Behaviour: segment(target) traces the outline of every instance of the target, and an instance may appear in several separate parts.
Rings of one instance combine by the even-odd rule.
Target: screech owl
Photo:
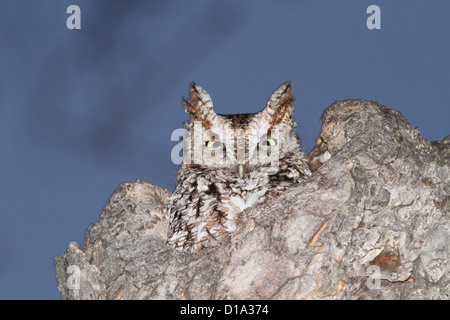
[[[184,109],[191,117],[186,126],[188,130],[184,138],[183,161],[178,171],[176,188],[169,200],[166,208],[169,219],[168,245],[180,251],[188,253],[197,252],[219,240],[224,236],[235,231],[238,215],[247,208],[273,197],[291,185],[297,183],[306,176],[310,175],[306,157],[302,150],[295,130],[294,111],[294,102],[291,83],[286,82],[271,94],[266,106],[262,111],[252,114],[218,114],[214,112],[212,100],[207,92],[195,83],[191,85],[189,98],[183,98]]]

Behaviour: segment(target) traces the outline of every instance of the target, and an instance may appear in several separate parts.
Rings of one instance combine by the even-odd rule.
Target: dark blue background
[[[141,179],[172,190],[175,184],[177,168],[171,161],[170,152],[175,143],[170,140],[172,131],[181,127],[187,117],[181,106],[181,96],[187,95],[190,80],[197,82],[210,93],[218,113],[252,113],[262,109],[273,90],[287,80],[292,80],[297,104],[296,118],[304,149],[309,153],[320,130],[320,117],[325,109],[336,101],[352,98],[374,100],[400,111],[429,140],[442,140],[449,132],[450,2],[410,0],[384,1],[293,1],[232,0],[226,1],[114,1],[110,0],[82,1],[25,1],[1,0],[0,8],[0,299],[59,299],[53,264],[53,257],[64,252],[69,241],[84,242],[84,232],[90,224],[98,221],[102,208],[119,183]],[[81,7],[81,30],[66,29],[67,6],[75,4]],[[381,7],[381,30],[368,30],[366,9],[371,3]]]

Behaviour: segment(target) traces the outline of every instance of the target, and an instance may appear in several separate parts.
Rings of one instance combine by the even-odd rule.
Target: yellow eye
[[[267,147],[274,146],[278,143],[277,142],[275,139],[269,138],[265,138],[267,139],[263,139],[260,143],[261,145]]]
[[[222,144],[221,142],[214,140],[210,140],[206,142],[205,146],[208,148],[217,148],[221,146]]]

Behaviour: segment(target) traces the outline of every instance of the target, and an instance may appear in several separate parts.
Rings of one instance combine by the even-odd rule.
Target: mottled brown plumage
[[[294,129],[295,125],[293,112],[294,106],[291,82],[286,82],[272,94],[265,108],[261,112],[253,114],[223,115],[214,113],[212,101],[208,93],[195,83],[191,85],[189,99],[185,98],[183,104],[191,119],[188,125],[188,131],[184,139],[184,159],[177,176],[177,185],[167,205],[167,211],[170,222],[167,244],[178,250],[189,253],[198,251],[218,241],[224,236],[235,231],[237,218],[243,210],[276,195],[291,185],[300,181],[305,176],[310,175],[306,159]]]

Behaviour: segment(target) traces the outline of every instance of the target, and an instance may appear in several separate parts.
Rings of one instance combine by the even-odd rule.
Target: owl
[[[196,83],[191,84],[189,98],[183,98],[183,106],[191,118],[186,124],[187,132],[183,139],[183,159],[177,175],[177,185],[166,206],[166,213],[169,218],[169,227],[167,244],[177,250],[187,253],[193,253],[220,242],[221,238],[235,231],[239,214],[246,209],[277,195],[290,186],[297,183],[311,174],[306,157],[302,150],[295,128],[294,113],[294,102],[291,83],[286,82],[273,92],[263,110],[253,114],[221,114],[215,113],[210,95]]]

